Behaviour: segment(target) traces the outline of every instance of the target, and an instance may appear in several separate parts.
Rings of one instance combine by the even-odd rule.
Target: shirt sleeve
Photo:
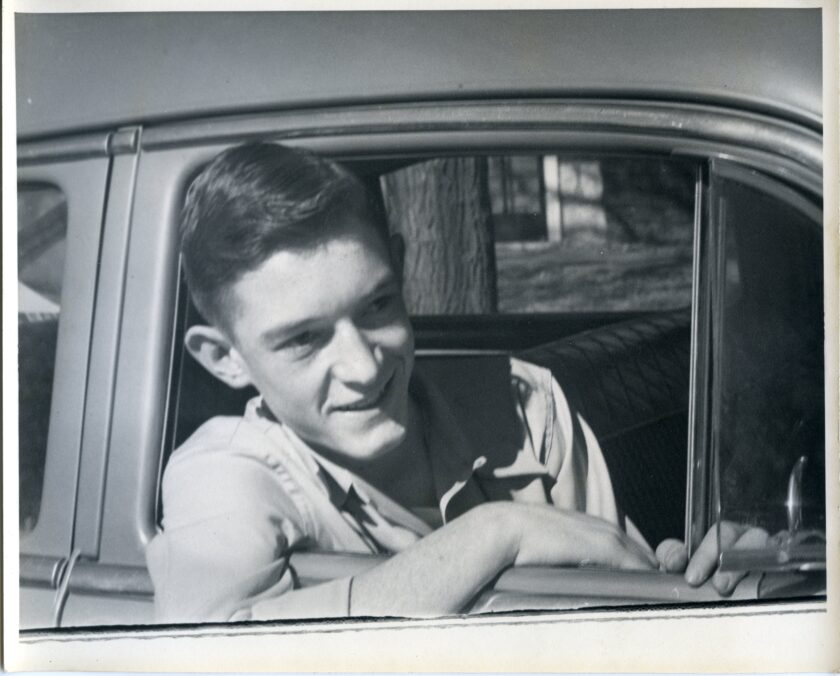
[[[298,589],[297,579],[289,560],[291,551],[306,539],[302,519],[274,470],[257,458],[232,452],[215,452],[204,449],[199,453],[187,453],[172,459],[163,479],[164,529],[148,544],[146,556],[155,591],[156,619],[162,623],[347,616],[349,607],[349,580],[339,580],[305,589]]]

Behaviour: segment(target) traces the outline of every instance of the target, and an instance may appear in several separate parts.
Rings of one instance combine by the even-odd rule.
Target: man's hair
[[[368,223],[387,241],[387,224],[381,205],[364,187],[360,180],[338,164],[307,151],[264,142],[251,142],[222,151],[195,179],[188,190],[180,224],[180,245],[186,278],[193,301],[206,320],[222,328],[230,329],[227,313],[230,287],[248,272],[254,270],[279,250],[309,250],[340,233],[350,216]]]

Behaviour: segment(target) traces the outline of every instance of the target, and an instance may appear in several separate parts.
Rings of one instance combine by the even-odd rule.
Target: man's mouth
[[[357,401],[351,403],[336,407],[337,411],[347,412],[364,411],[377,408],[385,398],[389,390],[391,384],[394,378],[394,373],[382,384],[381,387],[369,395]]]

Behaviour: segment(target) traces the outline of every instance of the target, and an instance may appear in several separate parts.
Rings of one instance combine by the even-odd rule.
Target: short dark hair
[[[180,245],[184,270],[193,302],[207,321],[229,330],[225,310],[230,286],[281,249],[307,250],[339,233],[349,215],[371,224],[387,242],[387,224],[381,205],[356,176],[337,163],[305,150],[264,142],[250,142],[227,149],[215,157],[194,180],[188,190],[180,222]]]

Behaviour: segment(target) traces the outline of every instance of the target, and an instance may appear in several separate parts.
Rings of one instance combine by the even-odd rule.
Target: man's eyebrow
[[[287,336],[291,336],[300,331],[304,330],[308,327],[319,323],[319,318],[314,317],[277,325],[263,332],[259,340],[264,344],[270,346],[275,344]],[[364,305],[376,296],[384,291],[398,291],[399,285],[394,274],[390,274],[383,278],[370,290],[360,296],[356,305]]]
[[[389,275],[381,279],[371,290],[359,297],[359,304],[363,304],[384,291],[398,290],[398,284],[395,275],[389,273]]]
[[[298,321],[281,324],[276,325],[262,333],[259,340],[264,344],[269,346],[273,345],[287,336],[291,336],[300,331],[317,322],[317,318],[309,318]]]

